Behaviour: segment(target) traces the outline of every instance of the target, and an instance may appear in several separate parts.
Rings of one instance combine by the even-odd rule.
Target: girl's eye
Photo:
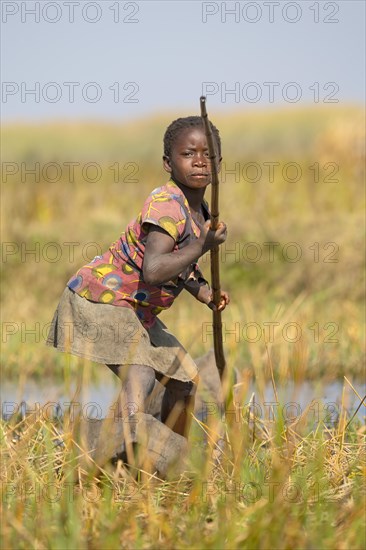
[[[192,151],[188,151],[184,153],[184,156],[188,157],[193,155],[193,152]]]

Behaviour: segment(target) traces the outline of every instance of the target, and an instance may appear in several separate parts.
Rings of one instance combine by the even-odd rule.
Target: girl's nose
[[[207,160],[205,156],[202,156],[198,155],[194,157],[194,165],[201,166],[207,165],[206,164]]]

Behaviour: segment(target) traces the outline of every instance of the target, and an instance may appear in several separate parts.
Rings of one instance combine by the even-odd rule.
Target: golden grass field
[[[267,327],[263,323],[279,322],[273,353],[297,358],[301,347],[300,367],[306,378],[333,377],[348,373],[360,377],[364,358],[362,341],[365,330],[363,310],[364,226],[364,162],[362,109],[354,107],[337,109],[305,108],[218,117],[214,120],[221,132],[223,145],[222,181],[220,202],[221,216],[229,226],[228,239],[221,249],[221,284],[231,292],[232,303],[224,315],[227,349],[234,352],[238,365],[253,366],[254,356],[260,357],[265,350],[265,335],[255,342],[258,330]],[[81,266],[116,240],[128,221],[138,212],[144,197],[154,188],[168,179],[161,165],[162,135],[172,116],[166,115],[125,125],[93,123],[48,123],[41,126],[12,125],[3,129],[3,161],[8,163],[3,170],[2,197],[2,224],[3,258],[2,313],[7,331],[3,339],[4,373],[17,379],[19,360],[29,375],[61,375],[59,359],[42,345],[42,329],[50,321],[66,281]],[[211,321],[210,313],[188,295],[180,297],[174,308],[161,317],[197,357],[211,346],[204,329],[191,320]],[[293,344],[296,334],[285,323],[298,323],[301,338]],[[205,257],[201,262],[205,272],[209,274],[209,260]],[[39,162],[38,175],[26,174]],[[251,332],[247,333],[247,323],[253,323]],[[35,337],[25,331],[36,329]]]
[[[271,367],[277,389],[285,388],[289,382],[343,380],[348,391],[363,381],[365,332],[364,291],[365,206],[364,169],[364,111],[358,106],[310,107],[211,115],[222,136],[224,158],[221,173],[220,202],[221,217],[228,225],[228,240],[221,248],[221,286],[230,292],[232,302],[223,315],[227,363],[238,370],[239,382],[252,383],[260,397],[271,378]],[[306,416],[293,425],[244,413],[239,421],[228,423],[228,443],[222,465],[213,468],[210,447],[200,449],[193,442],[187,472],[178,479],[163,482],[144,476],[137,483],[121,468],[105,471],[99,480],[81,477],[71,484],[76,468],[75,452],[66,439],[65,447],[55,446],[57,422],[34,415],[2,422],[3,548],[213,548],[303,548],[356,549],[364,547],[365,478],[364,425],[347,414],[343,394],[339,416],[331,425],[322,416],[314,423]],[[31,380],[63,387],[72,380],[77,382],[86,368],[90,379],[103,385],[104,370],[101,366],[67,358],[44,345],[47,328],[67,280],[81,266],[116,240],[128,221],[136,215],[149,191],[168,180],[161,164],[163,132],[176,114],[165,113],[125,124],[92,122],[51,122],[39,125],[16,123],[2,129],[2,376],[22,388]],[[209,333],[210,311],[187,294],[178,298],[172,309],[160,316],[195,358],[213,347]],[[196,422],[192,433],[200,435],[204,427]],[[203,257],[202,268],[209,275],[209,260]]]

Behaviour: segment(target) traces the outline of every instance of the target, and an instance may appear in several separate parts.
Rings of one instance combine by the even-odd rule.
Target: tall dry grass
[[[324,415],[314,414],[314,407],[310,407],[299,417],[285,421],[282,414],[258,416],[255,408],[249,405],[227,415],[227,440],[220,463],[213,462],[213,447],[210,442],[215,439],[211,419],[194,423],[188,462],[183,473],[162,481],[153,474],[129,472],[119,462],[116,468],[105,467],[96,478],[80,469],[80,457],[84,453],[56,421],[36,412],[25,418],[15,417],[10,421],[2,423],[2,548],[104,548],[279,548],[362,549],[365,543],[364,514],[365,427],[342,412],[339,419],[332,421]],[[243,378],[239,384],[246,386]]]

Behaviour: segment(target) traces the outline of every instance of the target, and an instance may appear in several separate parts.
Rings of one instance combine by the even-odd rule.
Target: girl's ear
[[[170,160],[170,158],[169,157],[164,155],[163,158],[163,165],[165,170],[169,173],[173,172],[172,171]]]
[[[221,156],[218,162],[218,166],[217,171],[219,173],[221,169],[222,158]]]

